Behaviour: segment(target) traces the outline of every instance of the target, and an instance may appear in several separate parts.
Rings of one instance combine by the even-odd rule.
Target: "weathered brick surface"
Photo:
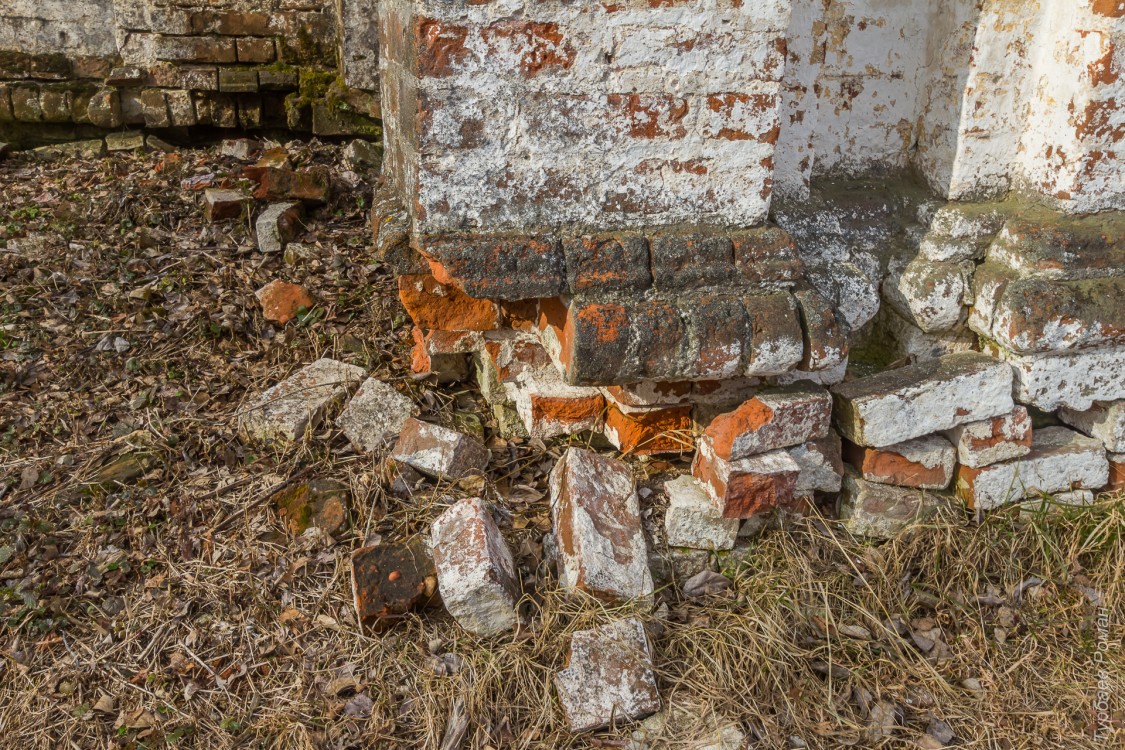
[[[990,509],[1011,501],[1041,493],[1053,493],[1079,489],[1101,489],[1109,483],[1109,467],[1104,447],[1099,439],[1086,437],[1065,427],[1047,427],[1033,431],[1032,451],[1020,458],[979,468],[961,466],[958,471],[956,487],[959,495],[973,508]]]
[[[684,547],[700,549],[730,549],[734,546],[739,527],[739,519],[725,519],[700,482],[693,477],[686,475],[664,483],[664,489],[669,501],[665,514],[666,543],[672,547]]]
[[[617,720],[638,720],[660,710],[662,704],[653,669],[651,648],[642,623],[631,618],[573,633],[567,666],[555,675],[554,683],[570,729],[574,732],[584,732],[601,728]]]
[[[909,488],[940,490],[947,488],[952,480],[956,459],[956,452],[952,444],[942,436],[930,435],[882,448],[870,448],[847,443],[844,449],[844,457],[866,481]]]
[[[480,637],[494,636],[515,627],[519,621],[515,607],[520,595],[520,584],[515,564],[510,551],[490,513],[478,497],[459,501],[435,520],[431,528],[431,546],[442,602],[447,610],[465,630]]]
[[[943,432],[956,449],[958,462],[966,467],[977,468],[1026,455],[1032,448],[1032,423],[1026,407],[1016,406],[1011,413],[989,419],[958,426]]]
[[[337,426],[342,430],[356,450],[362,453],[370,453],[387,447],[398,435],[408,418],[417,414],[419,409],[411,400],[394,389],[390,384],[369,377],[363,384],[348,403],[337,421]]]
[[[1064,423],[1085,434],[1100,439],[1110,453],[1125,453],[1125,401],[1097,402],[1088,410],[1080,411],[1064,408],[1059,411],[1058,416]]]
[[[405,540],[356,549],[351,558],[353,596],[358,618],[361,623],[374,623],[378,628],[391,624],[412,610],[433,603],[438,594],[438,582],[432,556],[421,536]]]
[[[571,447],[563,454],[550,474],[551,508],[560,561],[560,579],[564,586],[576,588],[608,601],[623,601],[651,598],[653,583],[647,564],[647,550],[640,520],[638,500],[631,470],[623,463],[584,449]]]
[[[701,443],[692,466],[692,475],[702,483],[725,518],[750,518],[784,504],[792,502],[795,496],[800,467],[785,450],[777,450],[734,461],[727,461],[714,454],[706,443]]]
[[[456,285],[472,297],[502,300],[517,300],[557,296],[565,291],[566,274],[561,244],[557,240],[534,237],[463,237],[451,236],[431,237],[423,236],[418,239],[419,251],[431,261],[431,270],[440,282]]]
[[[1009,413],[1012,409],[1012,373],[1009,367],[984,354],[969,352],[952,355],[855,380],[832,388],[837,426],[843,436],[857,444],[873,447],[884,447],[960,425]]]
[[[403,275],[398,278],[399,297],[415,325],[421,328],[456,331],[486,331],[498,329],[500,323],[499,308],[491,301],[472,298],[455,287],[442,284],[429,275]]]
[[[716,417],[705,429],[703,439],[716,457],[729,461],[826,437],[829,433],[833,399],[826,389],[810,385],[797,385],[783,388],[763,391],[733,411]]]
[[[238,424],[240,432],[247,437],[268,442],[288,443],[303,439],[310,429],[316,428],[327,411],[344,400],[366,378],[366,371],[360,367],[329,359],[321,359],[303,368],[287,379],[268,389],[252,400],[239,411]]]
[[[484,472],[490,458],[489,450],[474,438],[440,426],[410,418],[405,421],[391,455],[394,460],[404,463],[425,474],[446,480],[457,480],[471,474]]]
[[[604,433],[611,443],[624,453],[643,455],[690,452],[694,446],[692,431],[692,406],[688,404],[647,407],[630,407],[612,403],[606,406]]]
[[[857,535],[885,539],[893,538],[910,525],[921,522],[949,500],[944,496],[927,491],[867,481],[849,473],[844,479],[838,510],[841,521],[845,528]]]
[[[798,466],[800,470],[794,492],[799,496],[807,497],[810,493],[835,493],[840,491],[844,470],[841,440],[836,431],[830,431],[829,436],[786,449]]]
[[[1010,365],[1015,375],[1014,395],[1017,401],[1047,411],[1052,411],[1064,407],[1081,411],[1088,409],[1096,402],[1125,399],[1125,345],[1087,349],[1058,354],[1040,354],[1018,355],[1002,347],[988,345],[985,350]]]

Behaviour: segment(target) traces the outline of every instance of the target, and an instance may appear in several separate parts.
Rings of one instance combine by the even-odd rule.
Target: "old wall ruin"
[[[327,135],[358,133],[376,134],[379,112],[374,0],[240,0],[219,3],[206,0],[12,0],[0,13],[0,128],[15,134],[46,124],[44,134],[64,138],[83,127],[114,129],[126,126],[154,128],[209,126],[224,128],[278,127]]]
[[[283,127],[323,134],[384,132],[386,181],[372,215],[378,253],[400,273],[400,296],[415,324],[415,369],[452,380],[467,377],[472,354],[480,388],[510,429],[541,437],[595,430],[627,453],[696,451],[696,475],[723,505],[732,487],[761,487],[763,472],[719,445],[752,428],[745,405],[795,390],[834,401],[834,429],[845,441],[816,451],[849,457],[853,479],[881,483],[866,463],[920,455],[916,440],[956,445],[957,467],[941,486],[980,508],[995,505],[1004,480],[1022,492],[1088,490],[1125,482],[1125,178],[1118,148],[1125,133],[1125,0],[616,0],[612,2],[473,0],[15,1],[0,21],[0,123],[173,127]],[[773,504],[840,489],[830,482],[774,495]],[[1058,457],[1073,449],[1093,462],[1078,477]],[[921,487],[900,471],[881,484],[909,491]],[[867,496],[853,481],[850,498]]]

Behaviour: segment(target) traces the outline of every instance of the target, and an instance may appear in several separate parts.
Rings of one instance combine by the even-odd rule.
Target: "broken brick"
[[[490,452],[476,439],[458,432],[410,417],[405,422],[391,455],[394,460],[402,462],[427,475],[447,480],[458,480],[472,473],[483,473],[490,459]]]
[[[337,425],[345,434],[354,448],[361,453],[370,453],[385,447],[398,436],[407,419],[417,414],[418,408],[411,400],[394,389],[390,384],[369,377],[349,402],[337,421]]]
[[[351,563],[353,597],[359,622],[383,626],[391,624],[413,610],[436,602],[438,590],[437,573],[429,550],[421,537],[414,537],[408,540],[391,542],[358,549],[352,554]]]
[[[606,409],[604,433],[609,441],[623,453],[643,455],[690,452],[694,446],[694,438],[692,434],[692,404],[651,407],[630,407],[609,403]]]
[[[733,411],[718,416],[705,429],[703,438],[714,455],[724,460],[736,460],[779,448],[789,447],[828,436],[832,410],[831,396],[824,388],[813,385],[794,385],[762,391]]]
[[[957,451],[958,462],[972,468],[979,468],[987,465],[1020,457],[1030,452],[1032,443],[1032,423],[1026,407],[1016,406],[1010,413],[989,419],[957,426],[943,433],[953,443]]]
[[[301,310],[311,309],[315,303],[312,297],[303,286],[278,280],[274,280],[257,291],[256,295],[261,305],[265,319],[284,325],[297,316]]]
[[[204,212],[205,220],[212,223],[221,221],[241,218],[248,209],[252,200],[238,190],[211,188],[204,191]]]
[[[497,305],[490,301],[470,297],[455,287],[442,284],[429,275],[403,275],[398,278],[399,297],[415,325],[421,328],[454,331],[485,331],[497,329],[500,325],[500,314]]]
[[[849,442],[845,445],[844,454],[848,462],[858,470],[864,480],[910,488],[931,489],[946,489],[952,480],[956,456],[956,451],[949,441],[937,435],[929,435],[882,448],[872,448],[859,446]]]
[[[692,464],[692,474],[704,485],[716,506],[721,509],[724,518],[750,518],[769,511],[780,505],[791,503],[795,496],[800,467],[785,450],[777,450],[734,461],[726,461],[712,452],[708,443],[702,442]]]
[[[881,539],[889,539],[895,537],[910,525],[923,521],[948,502],[947,496],[919,489],[907,488],[867,481],[850,473],[844,477],[842,492],[839,499],[838,515],[844,528],[856,535]]]
[[[238,420],[240,432],[247,437],[268,442],[292,442],[302,439],[310,429],[318,425],[328,409],[344,400],[366,377],[367,373],[363,368],[330,359],[320,359],[264,392],[254,399],[240,412]]]

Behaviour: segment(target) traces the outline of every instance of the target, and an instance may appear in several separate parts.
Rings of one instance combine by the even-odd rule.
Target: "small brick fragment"
[[[488,331],[500,328],[500,309],[493,302],[470,297],[455,287],[442,284],[429,275],[403,275],[398,278],[399,297],[415,325],[421,328],[455,331]]]
[[[704,431],[704,440],[708,441],[713,454],[725,460],[737,460],[776,449],[788,447],[828,436],[832,411],[832,400],[828,391],[821,387],[809,384],[799,384],[760,392],[733,411],[717,416]]]
[[[322,204],[327,202],[329,197],[330,181],[326,170],[315,168],[299,172],[288,169],[275,167],[260,167],[254,166],[243,169],[245,175],[259,184],[253,195],[255,199],[273,201],[295,200],[313,204]]]
[[[1055,426],[1034,430],[1032,450],[1024,457],[979,468],[959,466],[957,477],[957,494],[972,507],[986,510],[1000,506],[1007,502],[1043,493],[1055,493],[1078,489],[1100,490],[1109,483],[1109,466],[1104,447],[1099,439],[1087,437],[1064,427]]]
[[[959,353],[862,378],[833,387],[836,426],[844,437],[859,445],[883,447],[969,423],[1010,413],[1013,409],[1011,368],[987,355],[974,352]]]
[[[414,537],[408,540],[391,542],[356,550],[351,557],[353,596],[358,618],[361,623],[372,623],[378,626],[389,626],[412,610],[434,603],[438,592],[437,573],[430,553],[422,537]]]
[[[479,498],[470,498],[459,501],[435,520],[431,528],[431,544],[441,597],[446,609],[465,630],[479,637],[490,637],[511,629],[519,623],[515,605],[520,596],[520,585],[512,555],[492,517]]]
[[[563,586],[580,589],[601,599],[613,602],[637,599],[649,600],[653,593],[653,581],[647,565],[647,550],[639,513],[639,501],[635,492],[632,472],[624,463],[584,449],[571,447],[560,458],[550,475],[551,512],[559,553],[560,582]]]
[[[744,519],[767,512],[778,506],[793,502],[801,466],[784,450],[777,450],[734,461],[727,461],[712,453],[708,443],[702,442],[692,465],[692,473],[704,486],[724,518]]]
[[[828,436],[787,449],[789,454],[797,464],[800,470],[795,489],[796,495],[805,497],[814,492],[835,493],[840,491],[844,470],[841,440],[837,433],[830,431]]]
[[[1125,453],[1112,453],[1107,455],[1109,466],[1109,471],[1108,484],[1106,490],[1116,492],[1125,491]]]
[[[327,410],[357,388],[367,375],[363,368],[330,359],[321,359],[303,368],[293,375],[262,393],[239,413],[239,430],[243,435],[256,440],[291,442],[302,439],[309,429],[317,426]]]
[[[316,527],[328,535],[334,535],[343,527],[347,520],[349,503],[351,495],[348,486],[333,480],[316,479],[293,486],[274,498],[290,533],[298,536],[311,527]]]
[[[900,487],[867,481],[849,473],[844,479],[838,510],[839,517],[843,526],[854,535],[890,540],[911,525],[924,520],[949,501],[946,496],[923,490]]]
[[[567,666],[555,675],[554,683],[571,732],[586,732],[604,727],[619,719],[637,720],[659,711],[662,705],[652,665],[651,649],[643,625],[639,620],[630,618],[573,634]]]
[[[475,331],[459,331],[425,330],[415,327],[412,332],[414,343],[411,368],[414,373],[431,373],[439,383],[459,382],[468,378],[469,372],[468,355],[479,350],[484,344],[480,333]]]
[[[692,405],[688,404],[660,407],[628,407],[607,402],[605,417],[604,433],[607,439],[623,453],[643,455],[690,452],[694,446],[692,431]]]
[[[947,488],[952,480],[956,456],[956,451],[950,442],[941,436],[929,435],[882,448],[870,448],[847,443],[844,450],[845,457],[851,465],[857,469],[864,480],[903,487],[938,490]]]
[[[411,418],[406,420],[391,455],[394,460],[402,462],[425,474],[445,480],[458,480],[472,473],[483,473],[491,457],[489,451],[474,438],[440,426]]]
[[[1108,451],[1114,453],[1125,452],[1125,400],[1109,402],[1095,402],[1089,410],[1081,411],[1065,408],[1059,410],[1058,415],[1062,422],[1087,435],[1100,439]]]
[[[212,188],[206,190],[204,196],[204,214],[205,220],[212,223],[227,220],[241,218],[248,209],[251,203],[251,198],[236,190]],[[141,142],[143,146],[143,136]]]
[[[418,407],[408,398],[397,391],[387,383],[371,378],[366,380],[346,406],[336,424],[345,434],[354,448],[360,453],[371,453],[385,447],[397,437],[407,419],[418,414]]]
[[[270,205],[260,214],[255,223],[258,246],[262,253],[275,253],[283,251],[286,244],[294,238],[301,226],[301,207],[299,203],[293,202],[284,202]]]
[[[725,519],[699,481],[687,474],[663,484],[669,503],[665,515],[666,543],[671,547],[681,547],[716,550],[733,548],[740,525],[739,519]]]
[[[315,301],[303,286],[275,279],[257,291],[256,296],[263,310],[263,316],[267,319],[283,325],[295,318],[302,309],[310,309],[315,305]]]
[[[958,463],[973,468],[977,468],[1023,456],[1030,452],[1032,443],[1032,423],[1026,407],[1016,406],[1011,413],[989,419],[958,426],[944,432],[945,436],[956,446]]]

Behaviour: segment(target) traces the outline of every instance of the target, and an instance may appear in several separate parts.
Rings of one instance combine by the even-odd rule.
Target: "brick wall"
[[[286,127],[329,135],[352,133],[376,134],[379,111],[375,62],[378,52],[373,34],[376,0],[12,0],[0,13],[0,123],[69,123],[114,128],[126,125],[156,128],[204,125],[223,127]]]

